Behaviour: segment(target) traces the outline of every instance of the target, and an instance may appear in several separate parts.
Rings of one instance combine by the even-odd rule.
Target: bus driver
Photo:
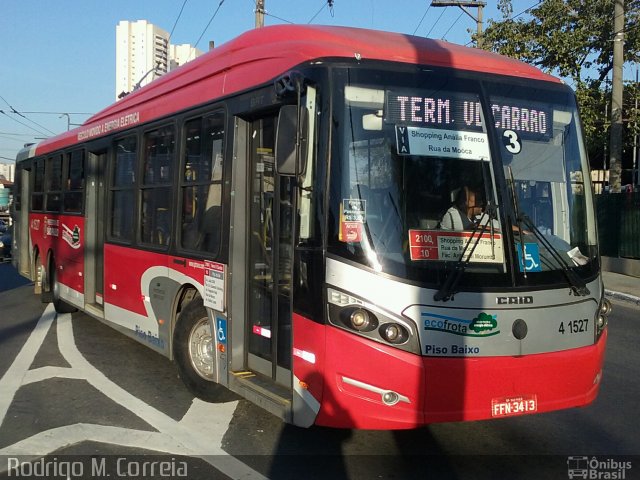
[[[475,204],[478,196],[474,190],[466,185],[461,188],[454,190],[452,194],[453,202],[452,206],[445,212],[440,222],[440,228],[444,230],[472,230],[474,227],[474,217],[482,215],[482,206]]]

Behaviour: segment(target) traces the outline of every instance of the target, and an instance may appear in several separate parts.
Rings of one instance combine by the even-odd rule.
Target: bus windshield
[[[536,83],[535,86],[459,78],[422,71],[405,75],[364,69],[346,69],[336,72],[338,89],[334,92],[336,139],[333,149],[329,250],[378,271],[414,280],[437,282],[432,272],[449,269],[452,263],[464,262],[470,275],[492,275],[506,279],[511,268],[527,274],[565,271],[573,268],[586,274],[597,255],[594,217],[587,164],[573,94],[566,87]]]

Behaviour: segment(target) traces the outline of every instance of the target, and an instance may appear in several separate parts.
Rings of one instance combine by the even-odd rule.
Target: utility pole
[[[612,92],[611,126],[610,135],[610,161],[609,165],[610,171],[609,179],[610,185],[610,191],[613,193],[620,193],[621,189],[621,167],[623,123],[622,118],[623,88],[623,77],[622,73],[624,60],[623,56],[625,52],[623,48],[625,19],[624,14],[624,0],[615,0],[614,17],[614,30]]]
[[[482,1],[458,1],[436,0],[432,0],[431,6],[438,7],[457,6],[461,9],[477,23],[477,48],[482,48],[483,44],[482,38],[483,30],[483,9],[486,5],[486,2]],[[478,16],[476,17],[468,11],[465,7],[472,7],[478,9]]]
[[[638,133],[638,117],[639,113],[638,106],[638,72],[638,66],[636,63],[636,75],[634,92],[635,94],[635,109],[634,113],[635,117],[635,127],[633,149],[633,156],[632,185],[635,191],[637,186],[640,186],[640,166],[638,163],[638,142],[639,138]]]
[[[265,0],[256,0],[255,19],[255,28],[260,28],[264,27],[264,21],[265,7],[264,9]]]

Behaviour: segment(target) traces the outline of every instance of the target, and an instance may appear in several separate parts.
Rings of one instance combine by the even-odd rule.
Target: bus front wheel
[[[180,378],[190,391],[197,397],[203,400],[211,402],[229,401],[233,399],[232,393],[215,381],[216,371],[216,359],[215,340],[211,331],[208,315],[201,299],[197,297],[186,305],[179,315],[173,342],[174,358],[177,365]]]

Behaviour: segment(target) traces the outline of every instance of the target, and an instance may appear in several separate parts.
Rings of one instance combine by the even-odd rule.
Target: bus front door
[[[249,237],[248,287],[246,334],[248,341],[248,356],[247,361],[249,369],[266,376],[281,386],[291,388],[292,308],[293,218],[293,202],[294,182],[292,178],[277,175],[274,162],[275,135],[277,116],[271,116],[250,122],[249,137],[249,158],[250,162],[249,179]]]

